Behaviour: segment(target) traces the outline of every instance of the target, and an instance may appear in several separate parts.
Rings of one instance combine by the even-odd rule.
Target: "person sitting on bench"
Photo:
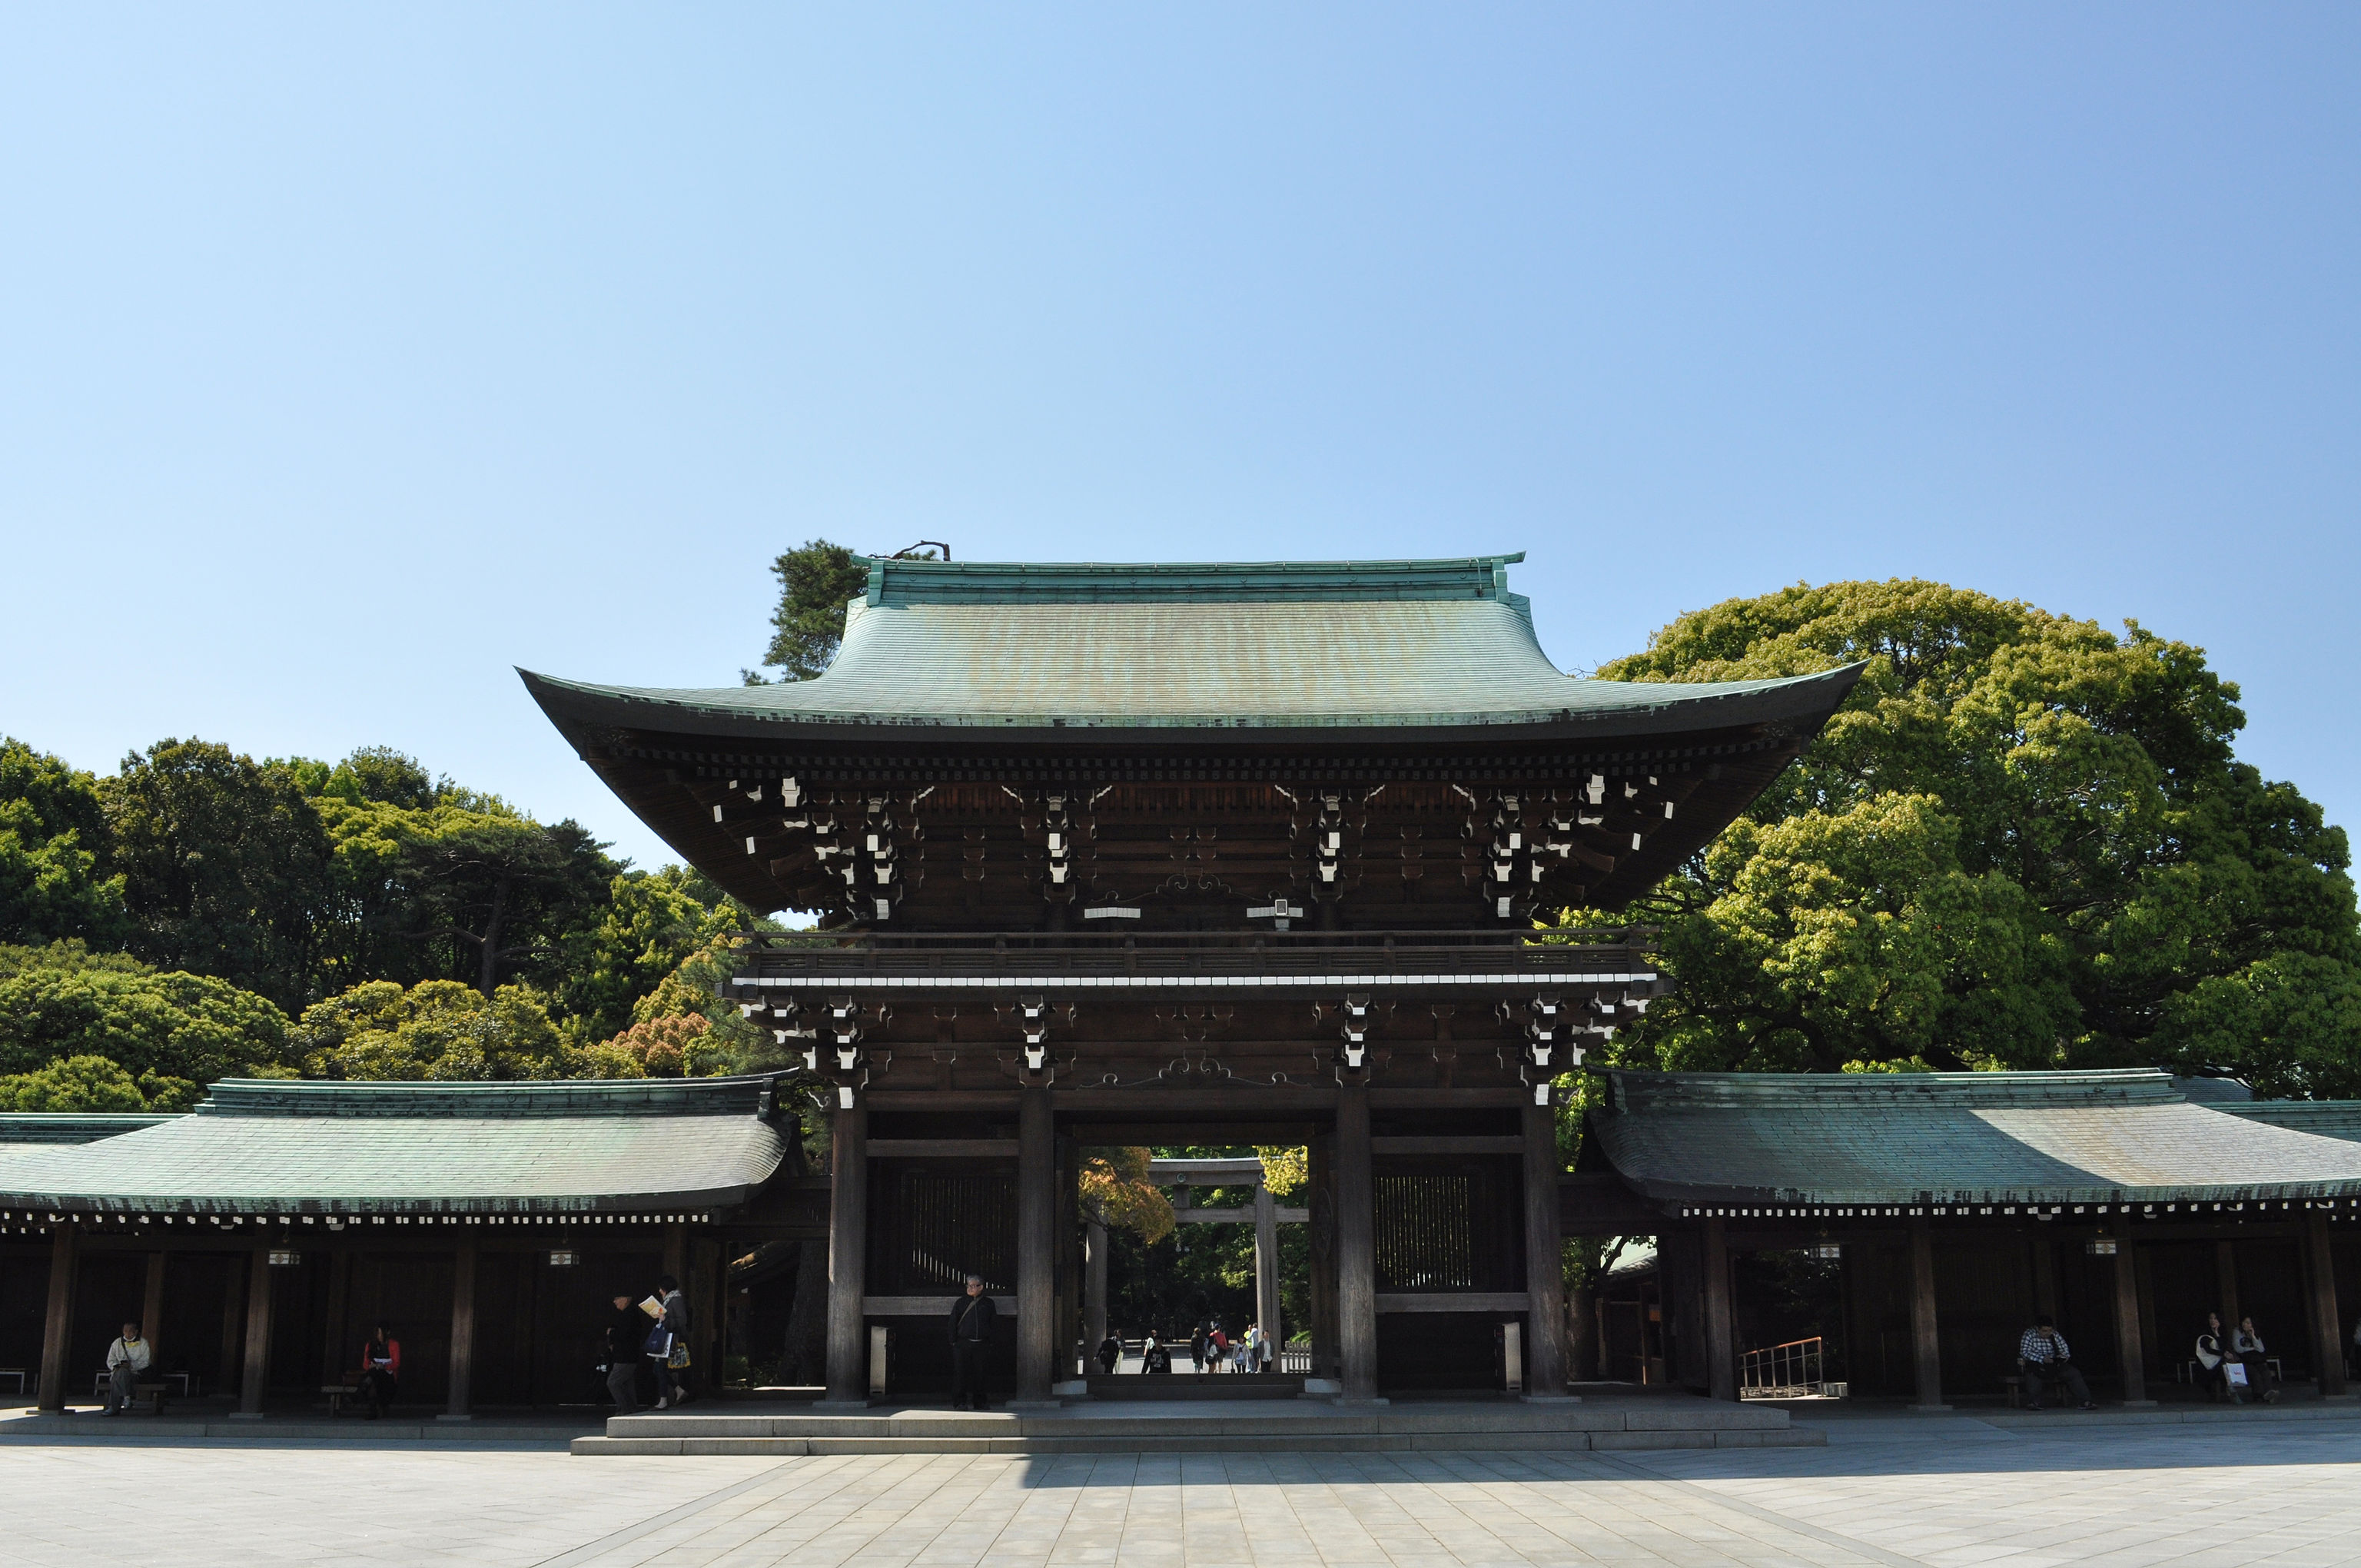
[[[2258,1391],[2266,1403],[2275,1402],[2280,1393],[2268,1361],[2267,1348],[2255,1328],[2251,1315],[2242,1316],[2232,1338],[2232,1356],[2244,1366],[2246,1389],[2250,1393]]]
[[[2041,1410],[2043,1387],[2046,1382],[2059,1381],[2082,1409],[2092,1410],[2097,1408],[2078,1368],[2071,1364],[2070,1351],[2048,1313],[2037,1316],[2035,1326],[2021,1334],[2018,1365],[2027,1409]]]
[[[137,1378],[151,1365],[152,1352],[137,1323],[126,1321],[121,1336],[109,1346],[105,1363],[109,1376],[109,1388],[101,1414],[112,1417],[121,1409],[127,1409],[136,1399]]]
[[[387,1324],[380,1322],[374,1325],[372,1335],[363,1347],[360,1380],[362,1390],[370,1403],[369,1419],[383,1419],[397,1390],[401,1366],[401,1348],[399,1341],[391,1337]]]

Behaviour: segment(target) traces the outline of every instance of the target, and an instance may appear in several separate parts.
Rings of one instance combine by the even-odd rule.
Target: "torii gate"
[[[1160,1189],[1178,1189],[1173,1205],[1176,1223],[1250,1223],[1254,1224],[1257,1317],[1272,1344],[1275,1368],[1284,1342],[1278,1274],[1278,1224],[1309,1223],[1309,1209],[1280,1207],[1266,1184],[1262,1162],[1257,1157],[1235,1158],[1153,1158],[1149,1163],[1150,1180]],[[1104,1227],[1094,1220],[1088,1222],[1085,1296],[1086,1343],[1093,1349],[1107,1337],[1107,1240]],[[1253,1188],[1254,1199],[1248,1206],[1201,1209],[1191,1202],[1192,1188]]]

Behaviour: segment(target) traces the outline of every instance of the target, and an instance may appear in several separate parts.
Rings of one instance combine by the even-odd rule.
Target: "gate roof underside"
[[[1591,1113],[1584,1168],[1611,1170],[1649,1199],[1708,1205],[1875,1206],[2189,1203],[2361,1198],[2361,1130],[2323,1136],[2299,1127],[2361,1129],[2361,1105],[2192,1102],[2162,1071],[2135,1070],[1916,1074],[1612,1074],[1608,1103]]]

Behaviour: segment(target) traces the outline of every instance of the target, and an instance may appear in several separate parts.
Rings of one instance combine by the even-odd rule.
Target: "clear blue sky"
[[[644,863],[663,856],[530,707],[510,666],[639,685],[729,684],[763,648],[775,553],[814,534],[882,551],[935,537],[966,558],[1314,558],[1520,550],[1546,648],[1571,669],[1631,651],[1678,611],[1797,581],[1919,574],[2199,642],[2246,690],[2247,757],[2360,823],[2353,641],[2361,350],[2361,7],[2137,5],[1187,7],[38,6],[0,17],[0,729],[98,771],[159,736],[199,734],[263,756],[390,744],[550,817],[576,814]]]

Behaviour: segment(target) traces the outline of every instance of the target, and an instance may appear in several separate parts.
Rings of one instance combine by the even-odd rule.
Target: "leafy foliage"
[[[1159,1243],[1172,1234],[1177,1223],[1170,1201],[1149,1179],[1150,1151],[1144,1147],[1107,1147],[1084,1150],[1078,1175],[1081,1205],[1104,1226],[1130,1230],[1146,1245]]]
[[[34,943],[77,938],[118,945],[129,935],[123,876],[104,874],[99,864],[108,842],[106,822],[94,779],[13,739],[0,739],[0,942]]]
[[[774,635],[762,662],[781,671],[781,678],[791,681],[810,679],[824,672],[836,654],[845,630],[847,603],[865,590],[868,567],[846,547],[816,538],[779,555],[772,565],[782,592],[773,617]],[[751,670],[743,676],[749,684],[763,684],[765,677]]]
[[[1861,685],[1804,756],[1695,863],[1627,913],[1663,927],[1664,961],[1680,986],[1614,1044],[1616,1058],[1671,1067],[1799,1069],[2152,1065],[2246,1077],[2267,1095],[2361,1093],[2361,943],[2345,837],[2298,792],[2236,761],[2237,689],[2209,670],[2201,651],[2129,625],[2122,635],[2025,605],[1920,581],[1800,587],[1683,616],[1638,654],[1601,669],[1609,679],[1706,681],[1784,675],[1866,660]]]
[[[289,1064],[287,1019],[269,1000],[219,979],[183,972],[159,973],[136,963],[97,959],[72,944],[43,949],[0,948],[0,1075],[37,1074],[60,1059],[100,1057],[123,1068],[149,1102],[171,1109],[192,1102],[200,1085],[223,1077],[283,1073]]]
[[[365,983],[306,1009],[291,1035],[307,1076],[357,1080],[514,1080],[567,1076],[559,1033],[538,996],[524,986],[502,986],[488,997],[472,986],[451,981],[426,981],[409,988],[381,981]]]
[[[139,1112],[149,1108],[148,1102],[130,1075],[116,1063],[102,1056],[83,1055],[56,1060],[38,1071],[0,1077],[0,1112]]]

